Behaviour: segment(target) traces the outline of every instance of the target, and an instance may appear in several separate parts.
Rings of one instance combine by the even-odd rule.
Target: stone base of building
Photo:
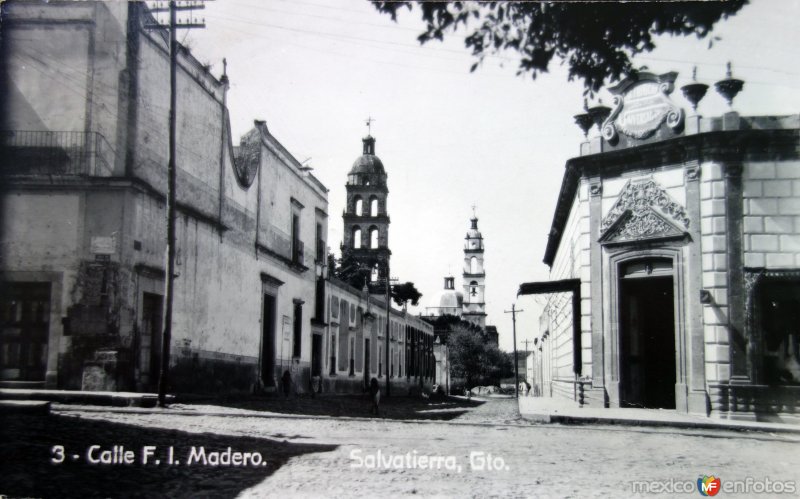
[[[710,384],[709,389],[711,408],[711,416],[726,419],[775,422],[800,423],[800,386],[788,385],[775,386],[763,385],[721,384]]]
[[[185,352],[172,357],[173,364],[170,370],[169,391],[175,393],[210,394],[248,394],[253,392],[258,376],[258,363],[257,358],[200,352]]]

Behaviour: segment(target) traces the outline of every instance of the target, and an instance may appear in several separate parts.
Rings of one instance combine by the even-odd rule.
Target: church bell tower
[[[387,176],[381,161],[375,154],[375,140],[370,134],[363,138],[363,154],[355,160],[347,178],[346,191],[347,195],[346,206],[343,216],[343,234],[342,255],[349,254],[362,268],[369,269],[369,279],[373,284],[385,277],[387,263],[391,254],[388,242],[388,232],[390,220],[387,210],[387,199],[388,195]],[[371,289],[381,292],[375,286],[370,285]]]
[[[486,326],[484,250],[484,242],[481,234],[478,229],[478,218],[474,213],[471,222],[471,226],[465,237],[463,280],[464,293],[463,306],[463,318],[483,328]]]

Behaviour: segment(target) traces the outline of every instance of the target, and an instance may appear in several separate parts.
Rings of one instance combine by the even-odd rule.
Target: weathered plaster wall
[[[124,27],[127,6],[124,2],[72,3],[66,2],[47,6],[32,4],[15,4],[8,6],[10,22],[3,26],[3,62],[8,79],[2,128],[6,130],[41,132],[98,132],[103,138],[87,146],[76,136],[49,138],[54,144],[86,146],[102,155],[103,162],[94,173],[105,176],[121,174],[122,163],[117,151],[118,120],[123,113],[121,96],[126,44]],[[30,140],[43,141],[43,137]]]

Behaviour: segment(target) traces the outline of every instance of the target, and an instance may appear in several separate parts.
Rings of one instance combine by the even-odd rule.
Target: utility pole
[[[391,285],[390,270],[388,256],[385,262],[386,296],[386,323],[385,338],[386,338],[384,350],[385,356],[386,386],[386,397],[390,397],[390,328],[391,306]]]
[[[165,287],[165,310],[161,362],[158,389],[158,402],[161,407],[166,406],[166,392],[168,384],[168,375],[170,360],[171,336],[174,293],[175,263],[175,222],[176,186],[176,120],[177,82],[177,53],[178,45],[176,33],[178,29],[205,28],[204,20],[198,24],[191,16],[188,21],[179,23],[177,19],[177,12],[203,9],[205,6],[194,1],[188,1],[179,6],[177,0],[169,0],[169,8],[151,8],[150,13],[169,12],[169,26],[164,26],[160,24],[146,25],[147,29],[165,29],[169,31],[170,67],[170,99],[169,122],[168,188],[167,199],[167,267]]]
[[[524,312],[524,310],[515,310],[515,304],[512,304],[512,311],[504,311],[504,313],[512,313],[513,333],[514,355],[515,383],[515,388],[516,398],[519,398],[519,385],[518,364],[517,355],[516,332],[516,314]]]
[[[527,339],[522,342],[525,344],[525,351],[527,354],[528,350],[528,344],[533,343],[533,341],[527,340]]]

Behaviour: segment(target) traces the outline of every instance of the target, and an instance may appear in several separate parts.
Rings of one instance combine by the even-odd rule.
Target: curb
[[[503,427],[524,428],[532,426],[524,418],[520,418],[522,423],[499,423],[441,420],[399,419],[350,416],[332,416],[268,413],[234,413],[221,411],[217,412],[206,412],[182,410],[156,410],[137,408],[84,406],[66,405],[56,405],[53,409],[53,413],[65,415],[72,413],[84,412],[150,415],[201,416],[222,417],[234,417],[272,419],[306,419],[336,422],[337,421],[370,422],[385,422],[409,424],[442,424],[464,426],[489,427]]]
[[[46,415],[50,414],[51,403],[46,401],[0,400],[0,415]]]
[[[66,390],[37,390],[0,388],[0,402],[25,401],[42,401],[66,404],[82,404],[106,407],[138,407],[147,408],[156,407],[158,400],[158,395],[143,393],[107,392],[90,392]],[[168,400],[174,400],[174,395],[167,395]]]
[[[800,434],[800,428],[788,428],[782,427],[774,428],[761,425],[754,426],[738,425],[722,425],[711,422],[704,422],[641,420],[543,414],[535,414],[521,415],[519,423],[498,423],[443,420],[399,419],[347,416],[328,416],[272,413],[234,413],[221,411],[217,412],[209,411],[205,412],[185,410],[166,410],[135,408],[110,408],[106,407],[55,405],[51,411],[56,414],[66,415],[82,412],[151,415],[195,416],[257,418],[264,419],[314,420],[336,422],[385,422],[407,424],[432,424],[489,428],[527,428],[546,425],[583,426],[601,425],[707,430],[720,430],[734,432],[748,432]]]
[[[708,421],[673,421],[617,418],[611,417],[577,416],[550,414],[531,414],[522,415],[523,419],[536,423],[551,423],[567,425],[604,425],[650,427],[709,430],[722,430],[738,432],[754,431],[758,432],[800,434],[800,427],[780,426],[770,426],[759,424],[731,424]]]

